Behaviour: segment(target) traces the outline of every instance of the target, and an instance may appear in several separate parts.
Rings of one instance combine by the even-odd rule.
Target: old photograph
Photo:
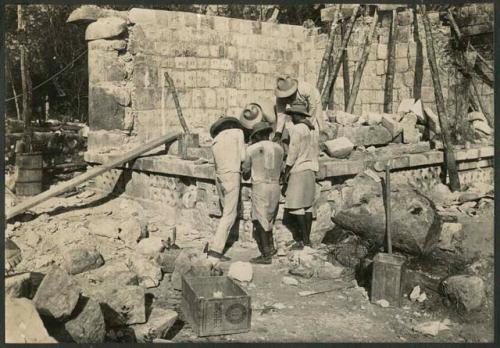
[[[4,223],[5,341],[9,343],[308,343],[494,343],[494,2],[447,4],[205,4],[137,4],[4,4],[3,85],[5,209]]]

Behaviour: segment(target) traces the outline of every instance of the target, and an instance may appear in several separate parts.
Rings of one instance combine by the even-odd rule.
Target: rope
[[[31,93],[32,92],[42,86],[54,79],[61,74],[70,68],[74,66],[72,65],[85,54],[86,54],[88,50],[87,49],[79,55],[71,61],[71,62],[58,72],[46,80],[31,89]],[[23,96],[23,92],[14,97],[9,98],[4,101],[8,102],[20,97]]]

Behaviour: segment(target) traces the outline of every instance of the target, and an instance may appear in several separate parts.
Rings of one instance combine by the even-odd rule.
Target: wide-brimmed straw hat
[[[289,115],[296,114],[302,115],[302,116],[306,117],[310,117],[312,116],[308,113],[307,106],[306,104],[300,102],[296,102],[287,107],[285,113]]]
[[[253,139],[256,134],[266,131],[272,132],[273,131],[273,127],[267,122],[258,122],[260,123],[256,123],[252,129],[252,132],[250,136],[250,141],[252,142],[255,140]]]
[[[268,106],[253,102],[247,104],[243,109],[242,113],[240,115],[240,121],[243,127],[247,129],[252,129],[254,125],[260,122],[264,121],[271,122],[275,122],[276,116],[272,112],[275,110],[270,110],[264,111],[264,106]],[[266,109],[272,109],[271,107]]]
[[[288,76],[286,77],[279,77],[277,80],[277,84],[274,92],[276,97],[281,98],[286,98],[290,96],[297,91],[298,85],[298,81]]]
[[[220,131],[221,126],[229,123],[230,124],[234,125],[234,128],[240,128],[241,130],[242,126],[240,122],[237,118],[230,116],[221,116],[218,120],[214,122],[210,128],[210,134],[212,138],[215,138]]]

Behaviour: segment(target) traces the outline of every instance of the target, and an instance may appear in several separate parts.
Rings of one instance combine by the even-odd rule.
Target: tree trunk
[[[342,61],[343,76],[344,88],[344,110],[346,110],[348,104],[350,92],[350,77],[348,61],[348,55],[347,50],[343,50]],[[343,41],[346,35],[346,25],[345,21],[343,21],[341,27],[341,38]]]
[[[370,47],[372,42],[373,37],[375,33],[378,21],[378,12],[376,7],[375,10],[372,21],[369,31],[366,36],[362,54],[353,77],[353,84],[350,95],[348,105],[345,112],[353,113],[354,107],[359,89],[364,69],[366,65],[370,51]]]
[[[18,5],[17,9],[18,19],[18,30],[21,34],[22,39],[20,47],[21,51],[20,58],[20,62],[22,85],[22,92],[23,118],[25,125],[25,135],[29,136],[30,129],[31,113],[32,115],[31,104],[31,99],[32,94],[31,87],[31,81],[29,71],[29,64],[28,51],[26,45],[26,32],[24,20],[23,15],[23,11],[21,5]],[[30,144],[25,145],[29,152]]]
[[[327,106],[329,97],[340,68],[341,60],[342,55],[344,50],[346,50],[348,42],[354,26],[360,7],[358,4],[354,9],[347,27],[346,32],[346,36],[344,37],[334,60],[334,65],[331,74],[329,74],[328,80],[322,92],[322,103],[324,109]]]
[[[16,111],[17,119],[20,120],[21,118],[21,116],[17,94],[15,87],[14,79],[13,78],[11,68],[9,63],[7,59],[6,58],[7,64],[7,72],[8,78],[10,81],[12,89],[14,100]]]
[[[393,90],[394,82],[395,71],[396,59],[395,61],[396,43],[395,37],[397,22],[397,14],[396,10],[392,10],[392,19],[389,40],[389,50],[387,70],[385,91],[384,100],[384,112],[389,113],[393,113],[393,98],[394,88]]]
[[[449,125],[440,81],[439,72],[437,65],[430,23],[426,12],[425,5],[419,5],[422,13],[422,17],[425,31],[427,52],[429,64],[430,65],[438,114],[442,134],[445,162],[449,177],[450,190],[455,191],[460,190],[460,184],[454,152],[452,142],[451,144]]]
[[[317,88],[319,91],[323,90],[324,83],[328,68],[331,55],[332,55],[333,47],[335,39],[335,34],[337,27],[340,15],[340,10],[335,12],[335,15],[331,25],[329,37],[328,41],[326,45],[325,49],[321,63],[317,83]]]

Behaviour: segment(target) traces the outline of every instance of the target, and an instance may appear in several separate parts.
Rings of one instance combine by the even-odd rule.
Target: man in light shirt
[[[221,117],[210,127],[210,133],[213,139],[212,150],[215,164],[216,178],[216,185],[220,199],[223,211],[216,231],[212,239],[205,247],[208,257],[215,261],[227,261],[231,259],[223,255],[224,248],[231,229],[236,221],[241,181],[241,165],[245,158],[245,151],[244,136],[241,124],[237,118],[231,117]]]

